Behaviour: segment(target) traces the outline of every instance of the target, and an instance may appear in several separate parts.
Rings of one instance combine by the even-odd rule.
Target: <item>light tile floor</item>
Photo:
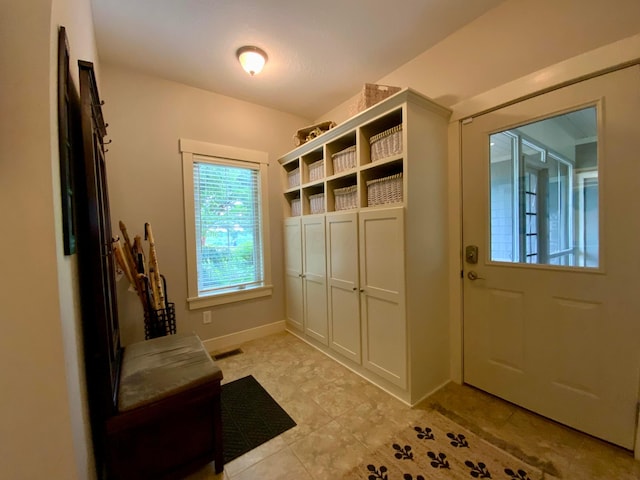
[[[225,383],[252,374],[296,422],[297,426],[226,465],[224,473],[216,475],[211,464],[190,476],[187,480],[274,480],[337,479],[389,439],[391,433],[416,422],[430,409],[445,409],[472,430],[499,445],[506,445],[524,455],[550,465],[544,479],[599,480],[640,480],[640,462],[634,460],[631,453],[548,420],[468,386],[451,383],[414,408],[409,407],[366,381],[291,334],[281,333],[242,344],[243,353],[216,361],[223,370]]]

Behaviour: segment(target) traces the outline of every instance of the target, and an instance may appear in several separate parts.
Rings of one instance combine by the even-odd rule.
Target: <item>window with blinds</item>
[[[221,292],[260,286],[264,284],[264,261],[262,240],[261,183],[259,165],[246,162],[236,162],[208,157],[194,157],[193,166],[193,178],[198,296],[209,295]]]

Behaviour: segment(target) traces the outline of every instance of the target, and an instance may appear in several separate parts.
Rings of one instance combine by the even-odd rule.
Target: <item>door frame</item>
[[[640,65],[640,33],[545,68],[476,96],[463,101],[451,107],[453,111],[448,130],[448,182],[449,260],[450,361],[450,374],[452,381],[461,384],[463,380],[463,283],[461,275],[463,269],[462,246],[462,158],[461,154],[462,124],[472,120],[476,116],[594,77],[633,65]],[[636,426],[635,458],[640,460],[640,418]]]

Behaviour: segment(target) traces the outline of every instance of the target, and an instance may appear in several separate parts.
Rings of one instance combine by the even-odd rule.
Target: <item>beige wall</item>
[[[0,338],[0,390],[2,394],[0,419],[0,478],[15,479],[56,478],[72,479],[94,478],[87,413],[80,335],[76,258],[63,256],[57,143],[56,70],[58,24],[67,26],[73,66],[79,58],[94,60],[95,52],[89,0],[9,0],[3,2],[0,18],[0,98],[2,152],[0,159],[0,222],[5,226],[0,241],[0,295],[2,327]]]
[[[582,53],[630,36],[640,32],[640,0],[537,0],[533,1],[507,0],[396,70],[379,79],[371,79],[371,82],[412,88],[449,107],[469,98],[523,76]],[[329,119],[338,122],[346,120],[354,98],[321,115],[317,120]]]
[[[282,173],[277,161],[278,156],[293,148],[293,133],[309,120],[194,88],[125,70],[113,65],[102,64],[102,96],[105,101],[105,119],[109,123],[108,138],[112,139],[107,156],[110,196],[114,233],[118,232],[118,223],[121,219],[126,225],[130,235],[143,233],[144,222],[151,222],[156,243],[161,271],[167,278],[169,300],[176,303],[178,331],[195,331],[205,340],[284,320],[282,228]],[[213,322],[207,326],[202,324],[202,309],[189,311],[187,307],[186,257],[181,157],[177,139],[182,138],[263,151],[269,153],[269,195],[272,274],[274,289],[271,297],[210,308]],[[124,344],[144,339],[142,310],[135,295],[127,291],[128,283],[124,277],[118,284],[122,338]]]

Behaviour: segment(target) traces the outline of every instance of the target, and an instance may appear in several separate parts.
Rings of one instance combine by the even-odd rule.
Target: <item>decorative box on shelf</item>
[[[375,135],[370,138],[371,152],[371,160],[372,162],[394,155],[401,153],[403,148],[402,137],[402,124],[401,124]]]
[[[294,143],[296,147],[302,145],[308,141],[313,139],[331,129],[336,126],[336,123],[332,121],[325,121],[320,123],[299,129],[294,136]]]
[[[332,155],[333,166],[334,174],[340,173],[340,172],[351,169],[356,167],[356,146],[354,145],[338,152]]]
[[[314,194],[309,196],[310,204],[310,210],[311,214],[315,214],[324,213],[325,211],[324,201],[325,197],[324,193]]]
[[[372,106],[394,94],[400,91],[402,87],[366,83],[355,103],[351,106],[350,111],[351,114],[356,114]]]
[[[367,201],[368,206],[373,206],[392,203],[399,203],[403,201],[403,184],[402,173],[372,180],[366,182],[367,188]]]
[[[322,179],[324,176],[324,160],[319,160],[309,165],[309,177],[310,181],[316,181]]]
[[[357,186],[355,185],[334,189],[335,205],[335,210],[338,211],[344,210],[353,209],[358,207],[357,196]]]
[[[288,188],[292,188],[296,187],[300,185],[300,170],[299,168],[295,168],[287,173]]]

